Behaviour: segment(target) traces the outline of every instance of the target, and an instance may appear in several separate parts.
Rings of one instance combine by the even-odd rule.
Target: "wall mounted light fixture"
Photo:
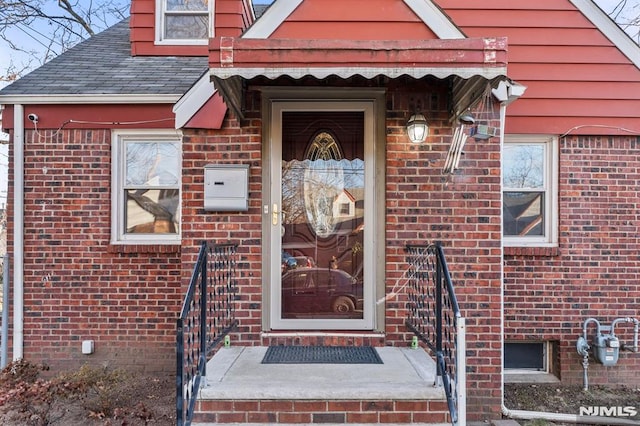
[[[475,124],[475,117],[471,114],[473,113],[466,111],[468,112],[466,112],[459,116],[458,121],[461,124],[467,125],[471,125]]]
[[[425,117],[421,113],[416,113],[411,116],[408,121],[406,127],[409,138],[412,143],[418,144],[424,142],[428,135],[429,127]]]

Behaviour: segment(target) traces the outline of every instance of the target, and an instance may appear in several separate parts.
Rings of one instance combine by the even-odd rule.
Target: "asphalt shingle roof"
[[[98,95],[102,94],[121,95],[140,94],[144,95],[157,94],[164,95],[183,94],[208,70],[208,57],[142,56],[131,56],[129,18],[82,42],[1,90],[0,95]]]

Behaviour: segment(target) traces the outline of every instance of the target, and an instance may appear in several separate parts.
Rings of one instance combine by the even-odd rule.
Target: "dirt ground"
[[[555,413],[578,414],[580,407],[600,406],[609,407],[634,407],[640,412],[640,388],[601,386],[590,385],[588,391],[584,391],[582,385],[540,384],[505,384],[505,406],[510,409],[551,412]],[[520,424],[535,425],[553,425],[554,423],[540,421],[524,422]],[[631,419],[640,421],[640,415]]]
[[[0,424],[16,426],[46,426],[50,425],[73,426],[129,426],[144,425],[167,426],[176,425],[175,378],[171,375],[135,375],[129,372],[84,368],[69,375],[50,378],[42,378],[38,367],[26,363],[15,366],[12,371],[11,365],[0,372]]]
[[[107,372],[97,369],[85,369],[59,382],[52,380],[40,381],[38,371],[32,366],[26,365],[14,375],[0,374],[0,424],[23,425],[47,425],[126,426],[145,425],[168,426],[176,424],[175,403],[175,378],[170,375],[135,375],[119,372]],[[541,384],[505,384],[505,405],[510,409],[538,411],[572,414],[578,414],[580,406],[634,407],[640,411],[640,388],[591,386],[584,392],[581,385]],[[519,422],[525,426],[551,426],[555,423],[542,421]],[[5,411],[9,404],[13,407],[13,411]]]
[[[630,406],[637,407],[640,411],[640,388],[592,386],[584,392],[581,385],[539,384],[505,384],[505,403],[508,408],[525,410],[553,412],[571,414],[578,414],[580,406]],[[162,426],[175,425],[175,404],[174,381],[166,378],[158,377],[146,377],[142,382],[137,381],[129,386],[126,397],[132,401],[128,404],[129,412],[122,411],[122,418],[95,418],[92,423],[82,422],[82,407],[78,404],[76,411],[75,423],[68,424],[105,425],[155,425]],[[555,423],[540,421],[526,422],[520,421],[522,425],[537,426],[551,426]],[[144,419],[140,414],[148,412],[148,418]],[[141,406],[146,410],[134,409]]]

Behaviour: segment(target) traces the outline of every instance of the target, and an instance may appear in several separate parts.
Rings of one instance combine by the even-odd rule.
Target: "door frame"
[[[385,144],[385,89],[277,88],[262,88],[263,133],[262,228],[263,232],[262,245],[262,327],[264,331],[285,330],[312,330],[319,331],[342,330],[366,330],[384,332],[385,320],[384,303],[376,303],[384,300],[385,288],[385,230],[384,226],[385,198]],[[365,247],[373,247],[364,259],[364,267],[370,276],[365,285],[365,299],[364,318],[360,320],[328,319],[324,320],[284,319],[280,318],[279,290],[280,264],[272,259],[273,249],[280,246],[280,228],[272,225],[272,200],[280,196],[281,151],[275,150],[282,145],[273,143],[276,139],[281,140],[281,114],[283,110],[363,111],[365,115],[365,210],[368,214],[364,222],[373,224],[365,227]],[[371,138],[371,143],[366,143],[367,138]],[[277,155],[278,161],[272,161]]]

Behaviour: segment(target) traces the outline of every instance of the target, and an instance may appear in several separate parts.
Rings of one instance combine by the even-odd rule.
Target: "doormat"
[[[333,346],[270,346],[267,351],[262,361],[263,364],[382,364],[383,362],[374,347],[365,346],[361,347]]]

